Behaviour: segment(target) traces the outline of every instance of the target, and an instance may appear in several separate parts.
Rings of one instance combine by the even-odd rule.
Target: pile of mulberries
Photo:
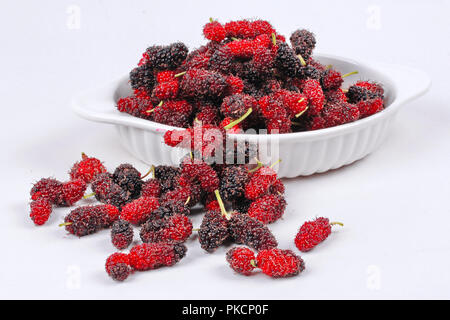
[[[224,23],[211,19],[203,28],[203,35],[210,42],[190,52],[184,44],[179,42],[164,46],[151,46],[144,53],[137,66],[129,73],[130,85],[134,91],[132,95],[118,100],[117,109],[133,116],[176,127],[191,128],[198,124],[215,125],[225,129],[229,133],[241,133],[248,129],[265,129],[270,133],[286,133],[320,129],[339,125],[358,120],[384,110],[384,90],[380,84],[369,81],[359,81],[347,88],[343,88],[344,77],[354,75],[355,71],[344,74],[330,66],[323,65],[313,57],[316,41],[315,34],[305,29],[294,30],[288,41],[268,22],[263,20],[241,20]]]
[[[375,83],[360,80],[346,91],[341,88],[345,75],[314,60],[312,54],[316,42],[313,34],[305,30],[297,30],[290,38],[292,46],[266,21],[234,21],[224,24],[211,20],[204,28],[204,35],[211,42],[190,53],[184,44],[176,43],[166,46],[153,46],[147,49],[138,65],[130,74],[130,82],[135,95],[118,100],[118,110],[136,116],[183,128],[165,131],[164,143],[171,147],[182,148],[188,151],[177,166],[162,165],[154,166],[144,175],[130,164],[121,164],[110,172],[99,159],[82,154],[82,159],[74,164],[69,172],[70,180],[63,182],[51,177],[39,180],[31,188],[30,218],[37,226],[48,222],[54,207],[71,207],[83,201],[82,205],[71,209],[60,225],[70,234],[81,238],[109,228],[109,245],[121,251],[107,257],[105,270],[113,280],[122,281],[135,271],[144,271],[177,264],[187,254],[187,246],[195,242],[209,254],[230,243],[241,245],[228,251],[226,258],[232,269],[241,274],[252,275],[256,269],[273,278],[295,276],[305,269],[304,260],[291,251],[279,248],[279,242],[269,226],[284,217],[287,204],[284,185],[274,168],[282,159],[270,164],[250,164],[253,148],[247,144],[240,148],[228,148],[228,134],[254,128],[283,133],[327,127],[353,121],[383,109],[383,88]],[[325,218],[318,218],[301,226],[294,243],[302,253],[311,250],[330,235],[334,223]],[[194,228],[190,215],[202,208],[205,213],[199,226]],[[297,130],[292,125],[292,119],[296,122]]]

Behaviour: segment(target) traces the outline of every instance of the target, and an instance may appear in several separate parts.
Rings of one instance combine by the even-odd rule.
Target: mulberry
[[[86,154],[82,153],[82,159],[80,162],[76,162],[73,166],[70,172],[70,176],[72,180],[79,179],[83,179],[86,183],[90,183],[94,179],[97,174],[103,173],[107,171],[103,165],[101,161],[96,158],[92,157],[88,157]]]
[[[337,224],[343,226],[343,224],[339,222],[330,223],[328,218],[320,217],[312,221],[305,222],[301,227],[295,239],[295,245],[299,250],[304,252],[308,251],[312,249],[327,238],[331,233],[331,227]]]
[[[303,88],[303,93],[308,99],[309,105],[309,109],[308,114],[312,115],[316,115],[320,113],[324,105],[325,97],[319,81],[310,79],[304,81]]]
[[[164,266],[171,266],[177,263],[185,256],[187,249],[185,245],[180,243],[175,244],[159,243],[143,243],[143,244],[134,246],[130,251],[129,255],[129,261],[131,266],[138,271],[142,271],[154,269]]]
[[[159,198],[161,194],[161,187],[160,183],[158,179],[148,179],[147,181],[143,182],[141,190],[141,196],[144,197],[152,197]]]
[[[360,110],[359,112],[358,106],[343,102],[345,103],[339,103],[327,104],[322,111],[322,117],[325,122],[324,127],[330,127],[340,125],[358,120],[360,115]]]
[[[278,46],[278,50],[275,59],[275,65],[278,70],[283,74],[288,77],[296,77],[301,67],[301,63],[293,50],[286,43],[282,43]]]
[[[187,56],[188,52],[186,45],[180,42],[172,44],[168,46],[154,46],[147,49],[147,53],[149,57],[149,64],[154,68],[158,70],[175,69],[180,66]]]
[[[113,176],[109,173],[102,173],[97,175],[95,179],[92,181],[91,188],[94,193],[97,200],[101,202],[106,204],[110,204],[120,208],[124,205],[130,201],[129,195],[117,184],[113,180]]]
[[[232,201],[241,198],[245,195],[245,187],[250,178],[248,170],[245,166],[239,165],[232,166],[228,166],[223,170],[222,175],[220,181],[220,194],[223,199],[227,201]]]
[[[142,185],[143,183],[141,179],[141,173],[130,164],[122,164],[116,168],[112,176],[113,181],[118,185],[126,192],[129,194],[131,199],[135,199],[139,197],[141,193]]]
[[[296,54],[300,54],[304,60],[308,60],[312,53],[314,49],[316,44],[316,40],[314,34],[307,30],[303,29],[304,30],[297,30],[291,35],[290,40],[292,46]]]
[[[256,259],[255,255],[253,251],[247,248],[243,247],[234,247],[228,251],[226,255],[226,259],[232,269],[236,272],[240,274],[246,275],[250,275],[256,266]]]
[[[248,215],[260,221],[265,224],[272,223],[281,218],[284,213],[286,205],[286,202],[283,196],[270,194],[257,199],[250,206],[248,210]]]
[[[129,275],[132,271],[130,266],[129,255],[122,253],[114,253],[108,257],[105,264],[105,268],[108,275],[115,280],[120,281],[124,281]]]
[[[43,178],[36,182],[33,186],[30,192],[31,200],[37,200],[43,198],[47,199],[51,204],[57,204],[62,202],[62,197],[61,199],[63,183],[55,179],[51,178]]]
[[[261,268],[262,272],[267,275],[274,278],[294,276],[298,274],[304,270],[305,266],[304,261],[300,257],[296,255],[290,250],[282,250],[273,248],[275,249],[263,250],[259,252],[256,259],[258,267]]]
[[[121,250],[126,248],[132,243],[134,234],[133,233],[133,229],[130,223],[126,221],[122,220],[119,219],[113,223],[111,231],[111,237],[112,243],[117,249]]]
[[[140,232],[140,236],[143,242],[147,243],[154,242],[163,242],[167,243],[180,242],[184,242],[192,233],[192,223],[186,215],[175,214],[161,219],[155,220],[150,220],[143,224]]]
[[[210,20],[210,22],[205,25],[203,29],[203,33],[206,39],[213,41],[220,42],[225,39],[226,35],[226,32],[224,27],[219,22]]]
[[[159,207],[159,202],[157,198],[149,197],[141,197],[125,205],[122,209],[120,215],[121,219],[137,225],[143,223],[154,215],[154,211]]]
[[[48,199],[43,197],[44,198],[38,198],[38,199],[31,202],[30,207],[31,211],[30,213],[30,217],[36,225],[42,225],[46,223],[50,216],[52,211],[52,206]]]
[[[278,242],[268,227],[261,222],[245,214],[236,214],[231,217],[229,224],[229,233],[231,237],[236,243],[240,244],[244,244],[258,251],[268,249],[274,248],[278,246]]]
[[[247,199],[254,200],[263,196],[269,192],[270,188],[277,180],[277,175],[275,171],[271,168],[267,167],[262,167],[257,171],[253,174],[245,188],[245,195]]]

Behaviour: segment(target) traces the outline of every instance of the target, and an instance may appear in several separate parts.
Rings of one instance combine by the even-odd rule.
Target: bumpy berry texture
[[[142,183],[141,192],[141,196],[144,197],[154,197],[159,198],[161,194],[161,185],[158,179],[152,178],[154,179],[149,179],[145,181]]]
[[[291,34],[290,39],[291,44],[296,54],[300,54],[304,60],[308,60],[312,53],[314,49],[316,44],[316,40],[314,34],[307,30],[303,29],[301,30],[297,30]]]
[[[45,198],[52,204],[58,204],[63,203],[62,194],[63,183],[55,179],[51,178],[43,178],[35,183],[30,191],[30,195],[32,200],[37,200],[41,198]]]
[[[132,243],[134,234],[133,229],[130,223],[126,221],[122,220],[119,219],[113,223],[111,230],[111,239],[112,243],[117,249],[121,250],[126,248]]]
[[[270,194],[253,201],[248,210],[248,215],[260,221],[265,224],[272,223],[281,218],[284,213],[286,205],[285,198],[277,194]]]
[[[92,157],[88,157],[86,154],[82,153],[82,160],[74,164],[70,172],[70,176],[72,180],[79,179],[83,179],[86,183],[90,183],[94,179],[97,174],[103,173],[107,171],[101,161],[96,158]]]
[[[95,206],[89,206],[79,207],[73,210],[65,217],[64,222],[65,229],[70,233],[79,237],[85,236],[96,232],[102,229],[110,227],[114,221],[118,220],[119,214],[119,210],[115,207],[111,205],[97,205]]]
[[[52,210],[52,206],[48,199],[43,197],[38,199],[31,202],[30,207],[31,211],[30,213],[30,217],[36,225],[41,225],[45,224],[48,220],[51,214]]]
[[[140,236],[143,242],[147,243],[158,242],[173,243],[180,242],[184,242],[192,233],[192,223],[188,217],[184,215],[177,214],[164,218],[156,220],[150,220],[145,223],[142,227],[140,232]]]
[[[323,217],[319,217],[312,221],[305,222],[301,227],[295,238],[295,244],[300,251],[306,252],[312,249],[327,238],[331,234],[331,230],[332,224],[330,224],[329,219]]]
[[[95,179],[92,181],[91,188],[95,194],[95,198],[99,201],[106,204],[110,204],[119,208],[123,206],[131,200],[129,194],[113,181],[113,176],[109,173],[102,173],[97,175]]]
[[[141,197],[125,205],[122,209],[120,213],[120,218],[133,224],[138,225],[146,221],[151,218],[155,211],[159,206],[159,202],[157,198],[151,197]]]
[[[305,269],[305,265],[303,260],[299,256],[295,255],[292,251],[288,250],[282,250],[273,248],[275,249],[263,250],[259,252],[256,259],[258,267],[261,269],[263,273],[271,277],[277,278],[284,277],[288,277],[297,275]]]
[[[245,195],[247,199],[254,200],[258,198],[263,196],[269,192],[271,187],[277,180],[277,175],[275,171],[271,168],[267,167],[262,167],[253,174],[250,179],[245,189]]]
[[[324,127],[331,127],[355,121],[360,118],[360,112],[358,106],[348,103],[343,102],[339,103],[332,103],[325,105],[320,116],[325,120]]]
[[[378,98],[384,99],[384,91],[380,84],[370,81],[357,81],[343,97],[343,77],[340,72],[315,60],[312,55],[316,44],[316,39],[313,33],[304,29],[295,30],[290,37],[290,45],[286,40],[268,21],[243,19],[224,23],[211,19],[203,28],[203,34],[209,42],[190,52],[184,44],[176,43],[166,46],[156,45],[149,47],[143,55],[137,67],[130,72],[130,84],[134,91],[133,95],[119,99],[117,106],[119,110],[140,118],[172,126],[184,128],[193,128],[200,125],[208,125],[226,128],[226,134],[240,134],[251,128],[261,134],[281,134],[301,131],[321,129],[327,127],[326,119],[322,119],[321,111],[326,103],[336,103],[347,102],[359,105],[361,117],[366,117],[382,110],[378,101],[362,102]],[[253,112],[240,123],[231,125],[251,108]],[[170,132],[166,138],[166,144],[174,143],[175,139],[169,140]],[[245,95],[246,99],[237,99],[234,95]],[[296,124],[290,121],[300,117]],[[254,99],[261,102],[255,104]]]
[[[155,167],[155,175],[156,179],[160,182],[161,190],[162,193],[164,193],[171,190],[174,190],[177,185],[176,184],[176,180],[177,176],[181,174],[181,169],[175,167],[162,165],[160,166]]]
[[[122,253],[114,253],[107,258],[105,265],[105,269],[108,275],[113,279],[117,281],[123,281],[129,276],[132,271],[132,269],[130,266],[129,255]]]
[[[202,249],[203,249],[209,252],[212,252],[218,248],[224,241],[228,239],[229,235],[228,228],[228,222],[227,218],[222,215],[219,211],[208,211],[204,216],[198,232],[199,239]]]
[[[229,222],[229,232],[231,237],[236,243],[240,244],[244,244],[258,251],[261,250],[274,248],[278,246],[278,242],[268,227],[261,222],[245,214],[236,214],[232,216]]]
[[[243,247],[234,247],[228,251],[226,255],[226,259],[232,269],[236,272],[240,274],[246,275],[250,275],[255,268],[256,264],[256,259],[255,255],[253,251],[247,248]]]
[[[227,201],[232,201],[241,198],[245,195],[245,187],[250,178],[250,175],[247,168],[241,165],[235,165],[233,166],[227,166],[222,172],[220,183],[220,194],[223,199]]]
[[[140,196],[142,187],[142,183],[141,176],[140,172],[136,169],[130,164],[122,164],[118,167],[117,167],[112,176],[113,181],[121,187],[124,191],[128,193],[130,198],[134,199]]]
[[[176,214],[183,215],[188,215],[190,214],[190,210],[189,206],[184,203],[187,201],[182,201],[167,199],[169,200],[161,201],[160,205],[154,212],[155,219],[159,219],[172,216]]]
[[[86,190],[87,186],[83,179],[76,179],[65,183],[63,183],[62,190],[62,198],[65,206],[71,206],[75,204],[77,202],[82,199]]]
[[[172,266],[181,260],[185,256],[187,249],[185,245],[179,243],[175,244],[159,243],[143,243],[143,244],[134,246],[130,251],[129,256],[129,261],[131,266],[138,271],[142,271],[154,269],[165,266]]]

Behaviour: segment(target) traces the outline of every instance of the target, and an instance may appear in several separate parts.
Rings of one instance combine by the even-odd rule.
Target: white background
[[[450,84],[449,1],[241,1],[74,1],[0,1],[0,60],[1,148],[1,211],[0,298],[223,298],[273,299],[350,298],[450,298],[450,163],[449,96]],[[225,247],[210,255],[201,250],[195,237],[187,243],[189,248],[187,257],[174,267],[133,274],[125,283],[117,283],[108,278],[104,270],[104,261],[113,251],[108,230],[79,240],[57,227],[69,209],[56,209],[46,226],[36,228],[29,218],[29,192],[32,182],[46,176],[67,179],[67,171],[82,151],[102,159],[110,169],[123,162],[131,162],[144,172],[146,165],[131,157],[118,143],[114,128],[77,118],[69,109],[70,98],[81,91],[100,85],[127,72],[136,64],[146,47],[155,43],[166,44],[179,40],[194,48],[203,43],[201,28],[210,16],[225,22],[231,19],[258,17],[270,20],[279,32],[288,36],[296,28],[307,28],[317,33],[318,51],[358,59],[384,61],[420,68],[432,76],[433,85],[429,93],[405,107],[398,115],[395,125],[384,145],[372,155],[348,167],[324,174],[286,180],[288,208],[284,218],[271,226],[282,248],[295,249],[293,239],[298,228],[307,219],[318,215],[345,222],[345,228],[336,228],[328,240],[311,252],[303,255],[307,269],[299,277],[275,280],[259,274],[246,278],[233,273],[225,263]],[[194,216],[194,224],[198,226],[201,215]]]

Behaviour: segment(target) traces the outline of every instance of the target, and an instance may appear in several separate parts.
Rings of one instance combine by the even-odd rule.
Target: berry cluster
[[[184,44],[179,42],[166,46],[152,46],[145,51],[137,67],[130,72],[130,84],[134,91],[133,95],[119,99],[117,106],[118,110],[134,116],[172,126],[192,129],[199,124],[218,126],[230,133],[240,133],[247,129],[265,129],[270,133],[285,133],[321,129],[351,122],[384,110],[384,91],[380,84],[361,80],[347,89],[342,89],[344,78],[358,72],[344,74],[315,60],[312,55],[317,42],[314,34],[304,29],[294,31],[290,37],[290,46],[284,37],[277,32],[268,21],[260,20],[237,20],[223,24],[212,19],[203,28],[203,34],[209,42],[190,52]]]

